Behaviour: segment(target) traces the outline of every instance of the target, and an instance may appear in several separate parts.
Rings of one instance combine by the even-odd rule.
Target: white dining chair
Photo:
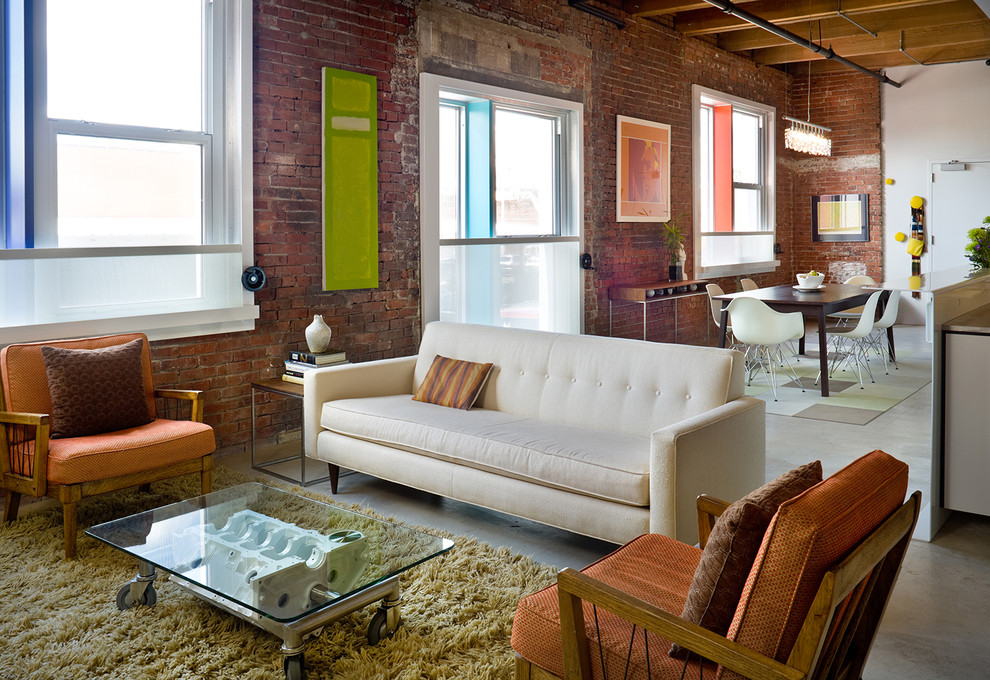
[[[863,306],[853,308],[832,313],[827,316],[836,321],[836,327],[841,327],[858,321],[862,313]],[[857,275],[846,279],[843,283],[847,285],[876,285],[876,281],[872,277],[865,275]]]
[[[714,299],[714,296],[719,296],[724,294],[724,290],[716,284],[707,284],[706,289],[713,319],[717,330],[721,330],[721,317],[722,301]],[[731,324],[727,324],[726,329],[726,347],[733,347],[734,343]]]
[[[755,290],[759,288],[759,286],[753,279],[747,278],[742,278],[740,281],[741,289],[744,291]]]
[[[899,303],[900,291],[896,290],[890,292],[881,317],[874,323],[872,333],[867,337],[872,348],[880,357],[883,363],[885,374],[889,373],[888,362],[893,363],[895,368],[899,370],[895,359],[890,356],[887,340],[887,329],[893,326],[896,321]]]
[[[874,329],[876,309],[882,291],[877,291],[871,295],[863,307],[862,313],[856,326],[846,331],[839,331],[827,328],[827,349],[833,356],[829,366],[829,377],[832,377],[839,366],[850,364],[857,376],[860,388],[864,390],[863,377],[864,371],[869,375],[871,382],[875,382],[873,375],[868,362],[871,345],[869,338]]]
[[[758,367],[767,378],[775,401],[778,400],[776,375],[779,369],[799,384],[804,392],[803,383],[790,365],[787,355],[781,348],[788,341],[800,338],[804,333],[804,319],[800,312],[781,313],[772,309],[761,300],[750,298],[735,298],[728,307],[729,316],[736,342],[747,345],[747,384],[752,384],[753,375]]]

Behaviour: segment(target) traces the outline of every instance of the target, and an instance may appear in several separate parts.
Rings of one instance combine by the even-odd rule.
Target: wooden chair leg
[[[77,502],[63,502],[64,540],[65,538],[65,558],[70,559],[76,556],[77,511]]]
[[[338,489],[338,485],[340,470],[340,466],[332,464],[328,464],[329,470],[331,493],[336,494]]]
[[[7,523],[16,519],[19,509],[19,505],[21,494],[13,491],[7,490],[3,518],[3,522]]]

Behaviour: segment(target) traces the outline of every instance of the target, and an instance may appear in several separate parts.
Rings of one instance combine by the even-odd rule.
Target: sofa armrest
[[[699,539],[697,521],[696,498],[704,493],[733,501],[764,484],[766,473],[766,443],[765,402],[753,397],[742,397],[710,411],[655,431],[651,438],[650,491],[650,532],[663,534],[689,544],[695,544]]]
[[[304,388],[303,409],[305,428],[303,433],[305,454],[316,458],[316,438],[321,429],[320,420],[324,403],[331,400],[407,394],[412,394],[412,389],[417,356],[410,356],[350,364],[343,364],[307,371],[304,377]]]

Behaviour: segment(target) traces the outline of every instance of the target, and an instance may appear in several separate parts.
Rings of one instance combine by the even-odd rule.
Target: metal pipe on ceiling
[[[833,60],[853,69],[875,78],[882,83],[901,88],[901,83],[893,80],[883,74],[869,69],[838,55],[830,48],[825,48],[801,37],[766,20],[736,7],[733,3],[726,0],[703,0],[709,4],[729,14],[811,51],[823,55],[826,59]]]

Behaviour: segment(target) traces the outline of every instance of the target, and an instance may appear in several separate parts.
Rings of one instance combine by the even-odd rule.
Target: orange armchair
[[[203,403],[200,391],[154,389],[148,340],[144,334],[125,334],[93,338],[8,345],[0,353],[0,486],[7,491],[3,521],[16,520],[21,495],[58,497],[63,507],[66,558],[76,556],[76,506],[82,498],[187,474],[200,473],[202,493],[211,492],[212,452],[216,449],[213,428],[203,423]],[[61,428],[71,436],[52,432],[54,414],[65,404],[65,393],[59,393],[54,407],[46,353],[59,352],[85,362],[90,354],[63,350],[121,351],[127,349],[127,361],[119,362],[121,373],[131,366],[131,374],[117,377],[117,363],[108,366],[104,357],[103,371],[94,371],[83,390],[75,413],[98,415],[99,407],[114,404],[109,394],[120,380],[130,379],[131,404],[137,410],[140,424],[113,431],[99,431],[99,426],[82,426],[83,436],[72,436],[64,418]],[[77,364],[75,376],[89,376],[87,364]],[[113,421],[114,413],[105,414]]]
[[[765,534],[726,637],[678,617],[702,551],[660,535],[643,535],[580,572],[564,568],[555,584],[520,601],[512,631],[517,680],[564,678],[571,680],[608,677],[655,678],[698,677],[702,670],[721,680],[740,678],[788,680],[860,677],[917,520],[921,492],[904,501],[907,485],[907,466],[879,450],[865,456],[780,507]],[[703,496],[699,500],[699,523],[703,546],[716,517],[728,504]],[[695,653],[688,661],[668,657],[671,641]]]

